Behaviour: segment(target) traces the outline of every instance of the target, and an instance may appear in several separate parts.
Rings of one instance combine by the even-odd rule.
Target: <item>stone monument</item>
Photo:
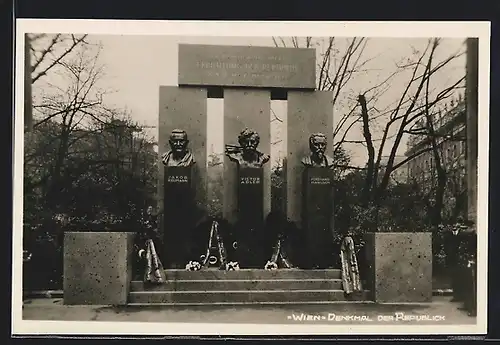
[[[254,258],[260,256],[256,253],[257,248],[254,242],[259,238],[259,230],[262,230],[264,217],[263,172],[263,167],[270,159],[269,155],[263,153],[257,150],[260,140],[259,134],[256,131],[246,128],[240,132],[238,139],[239,146],[233,145],[226,145],[226,149],[225,153],[228,158],[237,165],[237,222],[237,234],[235,234],[235,239],[241,250],[241,255],[252,255]]]
[[[305,167],[303,174],[303,178],[302,227],[305,235],[307,257],[306,263],[309,268],[326,268],[331,262],[332,255],[333,229],[333,196],[332,175],[333,159],[324,153],[328,144],[326,135],[322,133],[315,133],[309,136],[309,145],[310,153],[302,158],[301,162]]]
[[[132,259],[135,234],[131,232],[80,232],[65,232],[64,237],[64,280],[63,284],[64,296],[64,304],[71,305],[127,305],[132,277]]]
[[[182,267],[185,263],[189,256],[189,248],[190,232],[193,226],[192,215],[194,208],[194,199],[192,181],[192,168],[195,163],[194,157],[188,148],[189,141],[186,131],[179,129],[174,129],[171,133],[169,140],[170,150],[162,155],[162,162],[164,166],[164,222],[168,225],[169,229],[164,235],[164,259],[166,264],[176,267]]]
[[[223,163],[222,202],[222,218],[230,224],[238,240],[227,239],[228,246],[235,244],[236,252],[242,253],[246,243],[252,247],[250,256],[258,256],[259,245],[250,245],[250,240],[257,243],[262,236],[254,236],[254,232],[263,227],[265,217],[271,212],[271,164],[267,164],[271,150],[271,100],[284,100],[288,101],[287,114],[287,161],[282,188],[284,213],[297,227],[301,225],[302,212],[303,186],[301,158],[306,154],[304,135],[321,131],[333,133],[332,91],[316,91],[316,54],[314,49],[199,45],[181,44],[178,51],[178,81],[176,86],[161,86],[159,101],[159,146],[164,147],[172,130],[179,127],[187,131],[190,139],[189,146],[197,160],[192,169],[192,179],[191,186],[195,193],[196,210],[201,217],[192,217],[202,221],[207,215],[206,189],[207,185],[207,98],[218,98],[223,100],[224,114],[222,134],[224,138],[234,138],[242,134],[242,129],[250,128],[245,144],[227,145]],[[160,208],[168,204],[166,193],[164,171],[161,165],[158,193],[162,226],[165,235],[178,232],[167,211]],[[268,255],[254,267],[261,268],[269,258]],[[240,261],[240,267],[245,267],[244,263]]]

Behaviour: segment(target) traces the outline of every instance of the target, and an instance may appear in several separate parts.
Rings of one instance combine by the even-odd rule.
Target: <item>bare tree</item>
[[[366,103],[365,92],[357,98],[362,107],[362,115],[364,127],[364,134],[366,145],[369,151],[367,165],[370,169],[367,173],[367,187],[370,191],[369,195],[370,201],[375,201],[381,198],[387,188],[392,172],[410,160],[433,149],[428,147],[421,151],[415,153],[401,162],[395,165],[395,158],[404,135],[414,133],[415,122],[425,117],[434,107],[440,104],[450,97],[457,88],[461,87],[465,77],[460,77],[449,85],[431,95],[429,84],[434,75],[463,53],[459,51],[436,63],[434,62],[437,49],[440,43],[440,39],[435,38],[429,40],[424,52],[416,54],[416,61],[398,66],[398,69],[411,72],[410,77],[395,106],[383,113],[385,117],[379,117],[385,122],[376,158],[372,151],[373,142],[369,119],[375,117],[370,115],[368,107],[362,105]],[[381,162],[384,150],[391,138],[393,141],[390,147],[390,153],[381,179],[378,178],[378,174],[381,169]],[[375,112],[375,116],[380,115]]]
[[[31,58],[31,79],[33,84],[46,75],[55,67],[67,58],[81,45],[88,44],[86,40],[87,35],[61,34],[52,35],[42,34],[29,35],[29,43],[32,57]]]
[[[436,111],[432,110],[426,111],[425,121],[420,128],[414,129],[415,134],[420,140],[418,144],[419,148],[416,153],[427,151],[430,163],[429,168],[425,173],[425,178],[422,182],[423,189],[427,191],[424,195],[426,199],[434,201],[428,203],[432,223],[436,225],[441,224],[445,208],[452,208],[451,214],[447,214],[448,218],[456,218],[463,209],[466,189],[464,181],[465,177],[464,156],[465,138],[464,134],[465,128],[460,127],[460,117],[465,118],[465,108],[460,98],[455,107],[452,99],[450,111],[446,110],[445,117],[452,120],[451,127],[441,121],[441,110]],[[461,146],[462,152],[456,150]],[[439,116],[437,122],[435,114]]]
[[[280,37],[273,37],[273,41],[276,47],[310,48],[314,47],[320,51],[320,56],[317,66],[318,75],[317,82],[317,89],[329,91],[333,92],[332,108],[342,103],[346,102],[351,104],[343,104],[344,107],[348,107],[349,111],[341,115],[333,130],[334,150],[336,151],[341,149],[341,145],[346,141],[347,134],[355,125],[361,121],[361,117],[356,113],[356,109],[360,106],[357,102],[350,101],[343,93],[356,75],[367,72],[366,65],[375,58],[364,58],[365,49],[368,43],[368,39],[363,37],[345,38],[330,37],[323,39],[314,39],[310,37],[301,38],[297,37],[286,38]]]
[[[433,222],[436,226],[441,223],[441,211],[443,207],[443,200],[447,179],[447,174],[445,168],[442,163],[437,141],[435,128],[434,127],[433,115],[431,113],[432,106],[429,99],[429,86],[430,78],[427,78],[425,88],[425,104],[424,113],[427,126],[427,129],[430,140],[437,176],[437,186],[434,210],[432,217]],[[429,60],[429,67],[427,71],[431,70],[432,56]]]
[[[88,35],[70,35],[58,34],[54,35],[42,34],[26,34],[24,43],[25,47],[24,76],[24,92],[25,130],[29,131],[33,130],[32,85],[47,75],[62,62],[69,57],[81,45],[88,44],[85,40]]]
[[[36,129],[50,123],[52,132],[49,139],[37,146],[25,151],[25,164],[29,164],[42,153],[46,151],[56,152],[50,164],[43,168],[44,172],[38,181],[34,181],[26,188],[34,188],[48,183],[50,187],[46,192],[47,200],[56,200],[52,196],[59,188],[59,182],[66,160],[71,153],[71,147],[80,139],[89,135],[89,131],[81,131],[86,128],[90,130],[96,122],[105,123],[111,115],[111,111],[103,106],[103,96],[107,93],[97,85],[104,74],[104,67],[99,62],[100,47],[89,47],[82,44],[72,57],[68,57],[64,59],[57,59],[57,63],[52,67],[54,77],[49,78],[36,99],[37,103],[33,106],[36,120],[33,127]],[[37,133],[25,136],[25,141],[30,141]]]

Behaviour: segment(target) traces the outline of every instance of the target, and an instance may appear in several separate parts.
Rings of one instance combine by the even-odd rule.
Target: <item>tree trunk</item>
[[[58,195],[61,188],[61,173],[63,166],[64,162],[68,152],[69,134],[69,129],[62,125],[60,140],[56,161],[52,169],[50,184],[46,193],[45,198],[50,208],[54,208],[58,203],[59,195]]]
[[[436,193],[435,198],[436,199],[434,207],[432,223],[436,226],[440,224],[442,220],[442,214],[444,194],[447,180],[446,172],[442,168],[438,170],[437,177],[438,181]]]
[[[377,181],[373,181],[374,173],[374,168],[375,150],[373,144],[371,133],[369,127],[369,120],[366,99],[364,95],[359,95],[358,98],[361,108],[361,112],[363,124],[363,135],[367,144],[368,158],[365,182],[362,195],[362,204],[367,205],[370,200],[370,194],[372,187]]]

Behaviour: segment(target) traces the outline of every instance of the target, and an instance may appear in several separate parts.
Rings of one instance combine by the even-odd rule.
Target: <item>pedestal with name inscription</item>
[[[189,252],[190,232],[194,225],[192,216],[195,208],[194,196],[194,192],[192,184],[192,167],[166,167],[164,170],[165,175],[164,184],[164,258],[166,266],[176,268],[184,266],[189,259]]]
[[[238,218],[238,223],[234,240],[237,242],[237,259],[243,267],[260,267],[259,265],[262,260],[259,248],[259,240],[263,226],[264,215],[263,194],[263,168],[238,168],[238,175],[237,196]]]
[[[303,204],[302,216],[305,244],[305,254],[308,259],[304,261],[309,268],[326,268],[332,263],[333,235],[332,237],[333,225],[333,200],[332,171],[327,168],[308,167],[304,170],[303,177]]]

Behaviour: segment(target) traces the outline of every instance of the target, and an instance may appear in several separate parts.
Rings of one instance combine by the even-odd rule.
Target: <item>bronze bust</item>
[[[259,134],[253,130],[246,128],[238,135],[238,142],[240,146],[230,145],[226,145],[225,152],[226,156],[232,161],[237,163],[239,167],[250,168],[260,168],[270,160],[270,156],[257,150],[260,140]]]
[[[170,150],[162,155],[162,161],[165,166],[170,167],[189,167],[196,163],[194,157],[187,147],[189,142],[187,134],[184,130],[174,129],[171,134],[169,140]]]
[[[327,145],[327,138],[325,134],[321,133],[313,133],[309,138],[309,144],[310,154],[302,158],[302,164],[308,167],[319,167],[332,168],[334,164],[333,158],[325,154],[326,149]]]

